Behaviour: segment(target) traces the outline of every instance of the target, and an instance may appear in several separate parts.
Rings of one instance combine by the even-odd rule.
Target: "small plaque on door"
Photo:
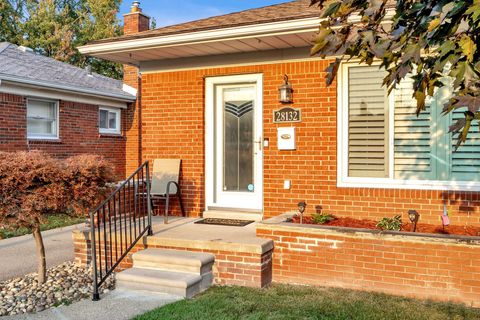
[[[288,107],[287,107],[274,111],[274,117],[273,122],[276,123],[286,123],[297,122],[301,122],[301,110]]]

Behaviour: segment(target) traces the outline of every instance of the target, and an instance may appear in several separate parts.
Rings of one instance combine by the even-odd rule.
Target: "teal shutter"
[[[432,141],[432,130],[434,126],[435,116],[432,112],[432,106],[430,102],[426,110],[417,117],[416,112],[416,101],[413,97],[413,80],[407,76],[401,83],[394,92],[394,109],[395,113],[394,122],[394,178],[404,180],[412,179],[415,180],[425,180],[434,179],[435,169],[435,157],[434,157],[436,146]]]
[[[479,181],[480,177],[480,135],[478,121],[475,121],[472,126],[468,135],[467,140],[464,144],[463,143],[455,153],[454,148],[457,140],[450,135],[451,150],[450,155],[450,179],[456,181]],[[461,109],[453,111],[450,123],[454,123],[459,119],[464,118],[464,113],[467,109]]]

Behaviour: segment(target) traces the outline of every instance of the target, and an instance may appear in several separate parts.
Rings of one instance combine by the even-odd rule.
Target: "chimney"
[[[124,15],[124,35],[134,34],[140,32],[149,30],[150,26],[150,17],[142,13],[142,10],[140,6],[140,1],[133,1],[131,8],[130,13]]]

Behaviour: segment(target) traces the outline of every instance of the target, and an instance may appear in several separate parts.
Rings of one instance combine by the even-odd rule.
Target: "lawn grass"
[[[454,320],[480,319],[480,309],[469,308],[463,305],[416,300],[381,294],[329,288],[309,287],[281,285],[274,285],[267,289],[256,289],[240,287],[214,287],[192,300],[185,300],[165,306],[134,318],[134,320],[158,320],[162,319],[175,320],[236,320],[240,319],[259,320],[290,320],[311,319],[334,320]]]
[[[85,218],[74,217],[64,214],[60,215],[53,215],[48,217],[45,223],[41,225],[41,230],[44,231],[77,224],[84,222]],[[25,228],[0,228],[0,239],[4,239],[9,238],[16,237],[32,233],[29,229]]]

